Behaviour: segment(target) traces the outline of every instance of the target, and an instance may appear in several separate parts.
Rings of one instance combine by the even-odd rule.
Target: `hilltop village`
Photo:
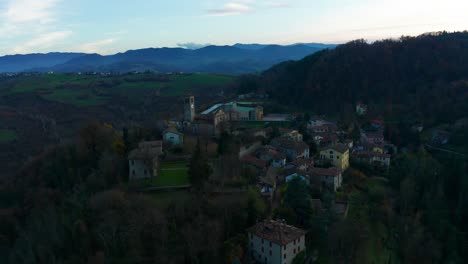
[[[268,212],[263,219],[256,219],[257,224],[248,229],[248,251],[247,258],[258,263],[291,263],[295,257],[304,257],[306,231],[288,224],[288,209],[283,205],[290,188],[308,188],[312,194],[307,201],[314,214],[331,214],[338,219],[346,219],[349,209],[349,193],[353,188],[353,183],[343,178],[359,178],[353,168],[359,168],[375,174],[389,170],[392,155],[397,153],[397,147],[384,139],[384,121],[380,118],[371,118],[367,105],[360,103],[356,104],[355,115],[363,126],[346,127],[335,121],[322,116],[314,117],[302,113],[288,114],[265,114],[262,101],[250,102],[243,100],[235,100],[210,106],[197,112],[196,97],[191,96],[183,99],[183,120],[167,120],[160,124],[161,139],[156,141],[142,141],[128,156],[130,182],[145,191],[177,191],[181,189],[193,187],[190,172],[194,156],[202,154],[210,168],[202,184],[204,192],[220,195],[245,191],[250,187],[258,192],[267,206]],[[186,181],[173,179],[183,177],[185,172]],[[152,184],[167,181],[166,185]]]

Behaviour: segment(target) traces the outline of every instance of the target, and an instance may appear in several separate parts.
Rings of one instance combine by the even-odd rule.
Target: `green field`
[[[173,186],[180,186],[189,184],[188,171],[187,163],[183,163],[177,162],[179,163],[165,163],[161,164],[160,174],[154,179],[154,186],[158,187]]]
[[[17,139],[17,136],[15,132],[10,130],[0,129],[0,143],[8,143],[13,141]]]
[[[83,107],[94,106],[104,104],[110,100],[113,96],[117,96],[125,98],[132,103],[137,103],[142,102],[149,96],[180,96],[205,89],[221,87],[230,85],[234,81],[234,77],[222,75],[205,74],[161,75],[149,74],[110,76],[88,75],[50,74],[36,76],[22,76],[12,79],[0,83],[1,94],[9,94],[35,93],[47,100]]]
[[[84,107],[100,105],[105,103],[107,99],[92,94],[88,92],[83,90],[61,89],[55,89],[51,94],[42,95],[43,98],[51,101],[55,101],[80,107]]]

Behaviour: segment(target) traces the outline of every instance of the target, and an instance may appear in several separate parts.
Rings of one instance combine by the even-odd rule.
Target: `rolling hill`
[[[254,44],[237,44],[233,46],[209,46],[194,50],[179,48],[152,48],[132,50],[117,54],[104,56],[97,54],[69,53],[56,53],[21,55],[13,55],[0,57],[0,72],[46,72],[50,71],[59,72],[125,72],[140,71],[175,72],[197,72],[208,73],[241,74],[262,71],[282,61],[297,60],[326,48],[333,48],[337,45],[315,44],[299,44],[286,46]]]
[[[245,78],[252,85],[242,85],[255,90],[266,91],[274,98],[286,105],[304,108],[316,113],[322,113],[335,115],[353,112],[353,106],[359,101],[369,104],[374,113],[391,118],[433,121],[449,121],[464,117],[468,111],[468,32],[429,34],[414,37],[405,37],[395,40],[383,40],[370,44],[361,40],[355,41],[339,46],[335,49],[323,50],[296,62],[284,62],[271,68],[258,77]],[[252,78],[257,78],[253,83]]]

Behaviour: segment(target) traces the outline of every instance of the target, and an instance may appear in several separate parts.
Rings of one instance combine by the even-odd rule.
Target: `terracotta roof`
[[[326,147],[322,149],[322,151],[332,149],[338,152],[343,153],[344,153],[349,150],[349,147],[347,145],[343,144],[334,144],[336,145]]]
[[[309,167],[314,165],[314,160],[312,159],[301,159],[297,160],[291,163],[295,166],[298,167],[305,166]]]
[[[268,241],[281,245],[286,245],[300,238],[306,234],[306,231],[299,228],[282,223],[278,221],[270,220],[265,220],[262,222],[258,223],[254,226],[248,229],[248,232]]]
[[[326,168],[319,168],[315,167],[313,168],[312,168],[308,171],[314,176],[323,176],[336,177],[340,175],[341,173],[341,172],[338,168],[334,167]]]
[[[183,134],[179,132],[176,128],[172,127],[170,127],[163,131],[163,134],[170,133],[176,134],[182,136]]]
[[[139,148],[134,150],[133,150],[129,153],[128,158],[128,159],[133,160],[153,160],[157,158],[162,153],[156,150]]]
[[[284,138],[280,137],[282,138],[277,138],[273,140],[274,145],[275,145],[280,148],[289,149],[293,149],[299,152],[302,152],[309,148],[309,147],[306,143],[302,141],[298,142],[291,140],[287,138]]]
[[[370,151],[358,151],[353,154],[354,156],[366,158],[373,157],[390,158],[391,158],[391,155],[389,154],[382,153]]]
[[[147,142],[143,142],[139,143],[139,147],[138,148],[133,150],[129,153],[128,158],[131,160],[153,160],[159,157],[162,153],[162,141],[145,141]]]
[[[265,145],[267,146],[263,146],[257,150],[257,154],[258,156],[263,155],[269,155],[272,159],[276,161],[281,160],[286,158],[286,156],[274,147],[269,145]]]
[[[139,148],[162,148],[163,144],[163,142],[161,141],[147,141],[139,143]]]
[[[379,132],[366,132],[366,137],[369,138],[384,138],[384,137],[383,133]]]
[[[246,155],[248,156],[243,157],[241,161],[254,166],[260,169],[264,169],[266,168],[268,164],[267,161],[262,160],[250,155]]]

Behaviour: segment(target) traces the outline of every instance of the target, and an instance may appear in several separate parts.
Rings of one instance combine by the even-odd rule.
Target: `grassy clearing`
[[[158,187],[175,186],[189,185],[188,171],[187,169],[176,169],[172,170],[161,170],[159,175],[154,179],[154,186]]]
[[[166,162],[161,164],[160,172],[158,176],[154,181],[154,186],[160,187],[169,186],[176,186],[187,185],[189,184],[188,169],[186,162]]]
[[[14,131],[10,130],[8,130],[0,129],[0,143],[8,143],[13,141],[17,139],[17,135]]]

